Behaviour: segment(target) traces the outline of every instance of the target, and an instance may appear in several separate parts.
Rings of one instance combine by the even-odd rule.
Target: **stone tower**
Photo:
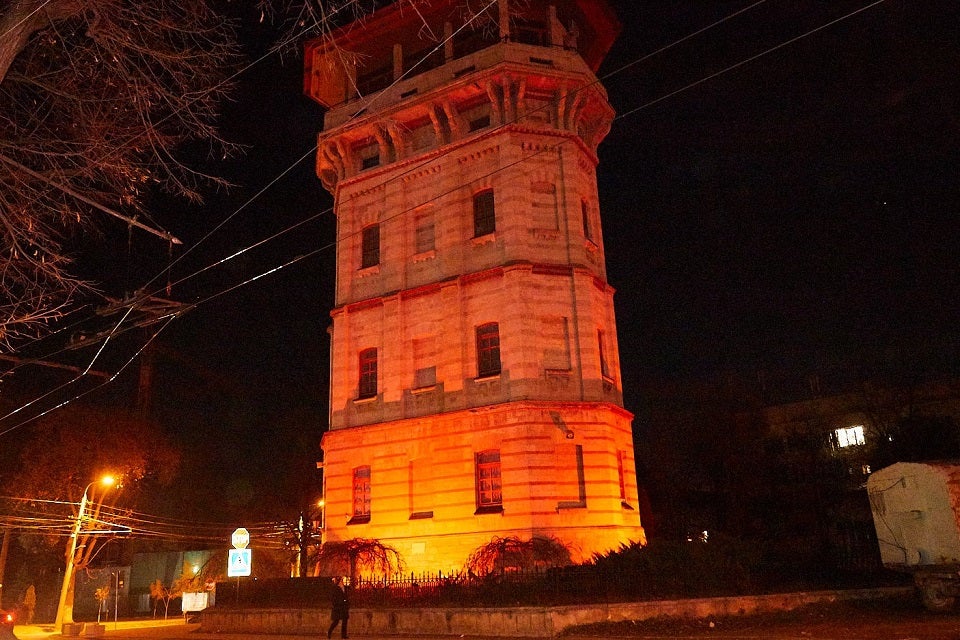
[[[597,146],[608,132],[614,114],[594,73],[618,31],[618,23],[603,0],[498,0],[479,15],[465,15],[462,0],[431,0],[412,11],[407,3],[391,5],[306,46],[305,92],[328,109],[318,143],[316,173],[334,197],[337,220],[336,306],[332,312],[330,426],[321,443],[325,462],[325,539],[376,538],[401,552],[408,572],[458,571],[472,550],[496,537],[552,537],[567,543],[576,561],[645,537],[640,521],[630,414],[623,407],[612,287],[607,283],[596,180]]]

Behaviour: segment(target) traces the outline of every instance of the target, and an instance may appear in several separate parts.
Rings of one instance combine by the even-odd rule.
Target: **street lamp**
[[[56,630],[63,634],[63,623],[73,623],[72,609],[72,595],[76,555],[80,531],[84,514],[88,501],[87,495],[90,488],[97,484],[101,484],[106,488],[112,486],[116,479],[112,476],[106,475],[99,480],[92,482],[86,486],[84,490],[71,536],[70,549],[66,561],[66,565],[63,582],[54,625]],[[68,608],[67,604],[68,594],[71,601]]]

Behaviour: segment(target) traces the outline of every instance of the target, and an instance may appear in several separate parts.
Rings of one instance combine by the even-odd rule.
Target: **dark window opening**
[[[501,371],[499,327],[497,323],[487,323],[476,328],[476,341],[478,369],[478,377],[483,377],[499,375]]]
[[[606,347],[603,332],[598,330],[598,344],[600,364],[601,374],[604,378],[610,378],[609,367],[606,356]]]
[[[593,240],[590,223],[589,208],[586,200],[581,200],[581,213],[583,233],[586,240]]]
[[[479,237],[493,233],[495,230],[495,216],[494,197],[493,190],[489,189],[474,195],[473,202],[474,232],[474,237]]]
[[[541,21],[517,19],[510,24],[510,39],[515,42],[539,46],[547,46],[549,42],[546,25]]]
[[[363,229],[362,234],[362,245],[361,268],[365,268],[378,265],[380,261],[380,234],[379,225],[372,225]]]
[[[469,129],[471,132],[486,128],[490,126],[490,116],[486,115],[472,120],[469,123]]]
[[[358,398],[362,399],[376,397],[377,393],[377,382],[378,372],[377,351],[376,347],[360,351],[359,360],[359,375]]]

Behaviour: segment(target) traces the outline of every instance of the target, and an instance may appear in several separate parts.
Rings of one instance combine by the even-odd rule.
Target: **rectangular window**
[[[589,212],[589,208],[586,200],[581,200],[581,214],[583,234],[586,240],[593,240],[591,229]]]
[[[598,344],[601,375],[605,378],[610,378],[610,373],[606,355],[605,337],[602,330],[598,330],[597,334],[598,338]]]
[[[361,466],[353,469],[353,510],[352,517],[347,524],[356,524],[369,522],[371,514],[371,475],[369,466]]]
[[[377,351],[376,347],[360,351],[359,360],[359,374],[358,397],[360,399],[376,397],[378,388],[378,372]]]
[[[364,157],[361,162],[362,166],[361,168],[365,170],[371,168],[378,166],[380,163],[380,159],[379,154],[366,157]]]
[[[379,225],[375,224],[364,228],[362,232],[362,245],[361,268],[366,268],[380,264],[380,232]]]
[[[626,491],[624,469],[624,452],[621,450],[617,450],[617,457],[619,485],[620,497],[621,501],[626,501]]]
[[[418,214],[416,218],[415,245],[415,249],[416,253],[422,253],[435,250],[435,232],[434,217],[432,213]]]
[[[852,446],[856,446],[865,444],[864,430],[863,425],[850,426],[850,427],[835,429],[835,435],[838,448],[844,448]]]
[[[488,450],[476,454],[475,460],[477,499],[477,513],[487,513],[502,512],[501,464],[499,450]]]
[[[483,377],[499,375],[501,371],[499,327],[497,323],[487,323],[476,328],[476,340],[478,377]]]
[[[479,237],[493,233],[495,230],[495,218],[494,195],[492,189],[487,189],[474,195],[473,202],[474,237]]]

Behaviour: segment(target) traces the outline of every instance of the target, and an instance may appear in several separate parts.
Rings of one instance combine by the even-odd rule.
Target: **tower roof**
[[[406,52],[429,51],[444,41],[444,24],[449,22],[455,31],[460,29],[503,33],[496,21],[499,17],[498,4],[491,5],[485,16],[471,16],[465,12],[462,0],[402,0],[390,4],[361,19],[355,20],[335,30],[332,34],[308,41],[305,46],[306,83],[305,90],[309,94],[309,79],[317,53],[325,53],[337,50],[362,57],[366,61],[390,61],[395,47],[398,43]],[[557,20],[566,30],[576,34],[576,50],[592,71],[596,72],[622,27],[606,0],[528,0],[516,6],[512,2],[509,10],[511,25],[524,22],[545,23],[549,7],[555,7]]]

